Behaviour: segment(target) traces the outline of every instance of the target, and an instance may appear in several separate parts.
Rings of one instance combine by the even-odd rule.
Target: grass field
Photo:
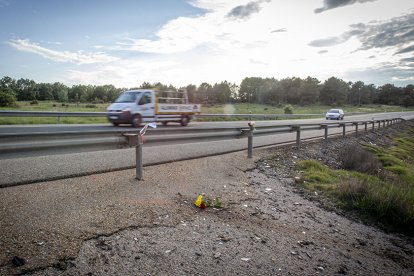
[[[36,105],[31,105],[30,102],[18,102],[17,106],[12,108],[0,108],[0,110],[37,111],[73,112],[105,112],[109,104],[67,103],[62,103],[47,101],[43,101]],[[221,104],[206,106],[202,106],[202,114],[284,114],[284,106],[280,106],[276,107],[268,105],[250,104]],[[59,119],[51,117],[0,117],[0,124],[54,124],[58,123],[71,124],[84,124],[107,123],[106,117],[62,117]],[[364,113],[377,112],[388,112],[408,110],[397,106],[370,105],[361,107],[349,106],[343,106],[345,113],[351,113],[360,112]],[[316,106],[293,106],[293,114],[324,114],[330,107],[328,106],[318,105]],[[215,120],[224,120],[219,118],[215,118]]]
[[[401,231],[413,235],[414,223],[414,124],[409,122],[410,126],[394,134],[389,138],[393,141],[388,145],[376,145],[372,144],[366,145],[361,153],[372,157],[364,158],[356,155],[352,156],[351,150],[343,154],[351,157],[352,165],[356,166],[358,162],[365,167],[365,172],[357,171],[353,169],[345,170],[338,170],[330,168],[315,160],[302,160],[297,163],[298,169],[304,172],[301,182],[305,188],[312,192],[317,191],[322,192],[337,201],[340,207],[357,212],[363,217],[379,222],[388,229]],[[368,168],[367,166],[378,163],[377,169]]]

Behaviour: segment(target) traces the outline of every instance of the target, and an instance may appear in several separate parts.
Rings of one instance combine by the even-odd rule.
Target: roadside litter
[[[206,209],[207,207],[216,208],[222,208],[222,202],[220,198],[221,197],[217,197],[212,200],[206,199],[204,200],[202,194],[199,194],[195,202],[194,201],[194,205],[201,209]]]

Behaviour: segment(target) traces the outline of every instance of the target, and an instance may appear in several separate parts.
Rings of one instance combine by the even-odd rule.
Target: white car
[[[344,118],[344,113],[342,109],[331,109],[326,113],[325,118],[326,116],[326,120],[334,120],[332,119],[339,120],[343,120]]]

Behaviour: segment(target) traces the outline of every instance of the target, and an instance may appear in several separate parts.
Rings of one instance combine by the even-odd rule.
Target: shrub
[[[87,108],[96,108],[97,106],[93,104],[88,104],[84,106]]]
[[[337,191],[338,196],[342,199],[355,201],[356,200],[360,200],[368,193],[369,189],[369,187],[368,182],[359,179],[351,178],[347,178],[349,179],[345,179],[338,184]]]
[[[37,100],[35,99],[34,101],[33,99],[30,103],[30,105],[38,105],[39,104]]]
[[[293,114],[293,107],[290,105],[286,105],[284,108],[284,114]]]
[[[13,95],[3,91],[0,91],[0,106],[2,107],[6,107],[15,106],[16,104],[16,99]]]
[[[376,155],[363,148],[358,144],[346,145],[348,146],[343,147],[339,154],[340,160],[344,169],[352,170],[364,173],[375,174],[379,172],[382,167],[381,163]]]

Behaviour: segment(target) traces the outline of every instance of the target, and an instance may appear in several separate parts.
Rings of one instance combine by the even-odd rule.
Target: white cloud
[[[143,83],[144,81],[155,82],[161,81],[167,83],[169,78],[165,74],[164,77],[160,76],[160,72],[164,72],[176,67],[179,64],[173,60],[154,60],[148,61],[135,58],[136,59],[125,59],[110,63],[101,65],[92,69],[94,70],[89,69],[85,70],[77,70],[73,69],[68,71],[62,81],[66,83],[75,84],[92,84],[97,85],[112,84],[118,87],[136,87]]]
[[[63,51],[58,51],[52,50],[42,47],[35,43],[34,43],[27,39],[14,39],[7,42],[13,47],[21,51],[29,52],[37,54],[45,58],[58,62],[67,62],[77,64],[79,65],[84,64],[102,63],[114,61],[119,58],[109,56],[103,52],[91,53],[85,53],[82,51],[75,52]]]
[[[380,0],[370,3],[371,7],[377,8],[374,13],[359,12],[359,5],[348,6],[349,13],[343,16],[341,9],[334,9],[329,13],[315,14],[314,9],[320,5],[320,0],[292,0],[286,5],[277,1],[221,0],[198,0],[190,3],[207,11],[203,14],[191,17],[180,17],[168,22],[157,31],[154,39],[138,38],[128,38],[118,44],[110,50],[130,51],[128,60],[119,60],[89,71],[71,71],[68,76],[73,82],[92,83],[107,81],[124,87],[139,86],[143,81],[170,83],[178,86],[206,82],[213,83],[225,80],[239,84],[243,78],[251,76],[284,78],[293,76],[302,77],[312,76],[323,80],[331,76],[346,77],[351,70],[363,70],[395,59],[390,53],[376,50],[370,50],[354,53],[362,44],[354,38],[341,39],[340,43],[334,40],[316,41],[321,45],[330,45],[329,50],[311,47],[309,43],[320,37],[335,37],[349,30],[349,25],[361,22],[365,23],[382,18],[392,18],[405,10],[406,6],[399,0],[387,9],[393,12],[381,9],[385,2]],[[229,13],[239,6],[247,7],[252,2],[256,3],[248,16],[240,18],[228,17]],[[138,56],[134,58],[134,52],[138,52]]]
[[[129,36],[112,46],[105,42],[94,47],[98,53],[70,52],[59,52],[44,48],[27,40],[13,40],[8,43],[21,51],[32,52],[52,60],[86,65],[81,68],[71,69],[64,77],[63,82],[74,84],[113,84],[119,87],[130,87],[139,86],[143,81],[158,82],[179,86],[207,82],[212,84],[225,80],[239,84],[243,78],[253,76],[282,78],[295,76],[304,78],[310,75],[323,81],[331,76],[344,77],[350,76],[349,72],[366,72],[374,68],[381,68],[382,64],[388,64],[406,56],[400,57],[392,56],[395,52],[388,49],[369,49],[362,51],[354,51],[361,48],[361,42],[353,36],[340,37],[340,34],[348,33],[352,24],[360,23],[367,24],[374,20],[387,20],[401,15],[414,5],[404,0],[379,0],[359,5],[349,5],[345,8],[332,9],[328,12],[315,14],[314,9],[321,6],[322,0],[292,0],[285,2],[280,1],[246,0],[195,0],[188,3],[205,10],[202,14],[189,17],[179,17],[165,23],[151,38]],[[240,9],[249,16],[228,17],[232,10],[239,6],[252,8],[248,11]],[[109,56],[103,50],[119,55],[119,57]],[[308,45],[312,41],[318,48]],[[390,71],[382,71],[384,76]],[[391,73],[397,77],[396,70]]]

